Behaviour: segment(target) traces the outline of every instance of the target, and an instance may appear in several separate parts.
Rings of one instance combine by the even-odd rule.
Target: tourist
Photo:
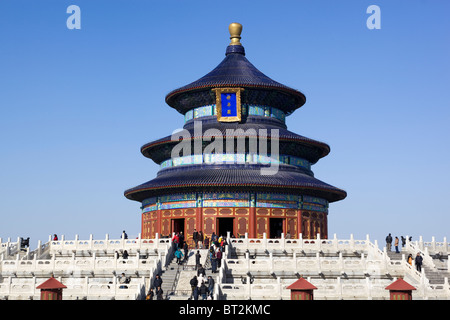
[[[183,232],[180,231],[179,236],[178,246],[181,250],[183,247],[184,241],[184,237]]]
[[[29,242],[30,238],[28,236],[27,239],[23,239],[21,236],[20,241],[20,246],[21,250],[25,250],[26,252],[26,249],[24,248],[29,247]]]
[[[161,287],[157,287],[156,292],[157,300],[163,300],[163,291]]]
[[[417,253],[415,260],[416,270],[420,272],[421,272],[422,268],[421,268],[423,260],[423,257],[419,254],[421,253]]]
[[[199,275],[203,276],[206,276],[206,273],[204,267],[200,264],[199,263],[199,267],[197,271],[197,277],[201,276]]]
[[[198,237],[199,248],[202,249],[203,247],[204,236],[202,231],[200,229]]]
[[[200,264],[200,259],[201,257],[200,252],[198,249],[197,252],[195,255],[195,262],[196,260],[195,266],[195,270],[197,270]]]
[[[412,254],[409,254],[408,259],[407,257],[407,261],[411,266],[412,264],[412,259],[413,261]]]
[[[193,289],[193,298],[194,300],[198,300],[199,291],[198,288],[198,280],[197,283]]]
[[[406,238],[402,236],[401,235],[402,247],[404,247],[406,243]]]
[[[390,232],[389,234],[386,238],[386,248],[389,253],[391,251],[392,237]]]
[[[396,253],[400,253],[398,249],[399,241],[398,237],[395,237],[395,244],[394,242]]]
[[[211,246],[210,253],[210,257],[212,273],[215,273],[217,269],[217,261],[216,254],[215,250],[213,246]]]
[[[177,248],[176,253],[175,251],[175,256],[177,259],[176,263],[179,265],[181,265],[182,261],[181,258],[184,256],[183,253],[182,253],[180,248]]]
[[[153,288],[150,288],[150,289],[146,297],[146,300],[153,300],[154,294]]]
[[[124,250],[123,254],[122,255],[122,259],[128,259],[129,254],[128,254],[127,250]]]
[[[191,290],[191,297],[194,297],[194,291],[198,284],[197,276],[193,275],[195,276],[190,280]]]
[[[122,284],[119,287],[119,289],[127,289],[128,287],[123,284],[126,284],[130,282],[130,278],[128,277],[126,277],[125,273],[122,273],[120,277],[119,278],[119,284]]]
[[[201,247],[208,248],[209,246],[209,240],[208,236],[205,236],[203,246]]]
[[[154,280],[153,285],[154,288],[161,287],[163,282],[163,281],[160,276],[161,275],[157,274]]]
[[[201,273],[199,277],[198,275],[197,281],[198,280],[197,286],[198,292],[199,295],[200,293],[200,288],[202,284],[204,281],[204,277]]]
[[[215,244],[215,243],[217,240],[217,236],[214,231],[213,233],[212,231],[211,240],[211,244]]]
[[[183,246],[184,250],[184,261],[186,261],[187,263],[188,257],[188,253],[189,247],[186,241],[185,241]]]
[[[201,295],[203,300],[207,300],[207,296],[208,290],[204,282],[205,281],[202,281],[199,292]]]
[[[208,292],[211,298],[212,299],[213,299],[214,285],[215,284],[213,278],[210,276],[208,276]]]
[[[172,243],[175,244],[174,248],[175,250],[178,246],[179,238],[179,233],[175,233],[172,239]]]
[[[124,231],[126,230],[123,230],[122,237],[124,239],[128,239],[128,236],[126,232]]]
[[[198,239],[199,235],[196,229],[194,229],[193,236],[193,240],[195,248],[196,249],[198,249]]]
[[[57,234],[54,234],[53,241],[58,241],[58,237]]]
[[[222,253],[222,249],[220,248],[217,250],[216,251],[217,267],[219,270],[221,266]]]

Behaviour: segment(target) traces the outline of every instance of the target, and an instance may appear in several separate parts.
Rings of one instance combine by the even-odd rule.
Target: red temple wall
[[[321,238],[327,238],[327,214],[324,212],[319,212],[295,209],[269,208],[216,207],[212,208],[195,208],[177,209],[157,210],[143,213],[141,233],[142,238],[154,238],[157,232],[161,237],[166,237],[170,236],[176,227],[174,224],[174,219],[184,219],[183,229],[189,245],[193,245],[192,236],[195,228],[198,231],[202,230],[205,236],[211,237],[212,232],[217,232],[219,218],[233,218],[233,233],[235,237],[244,236],[246,232],[249,238],[263,238],[265,232],[269,238],[270,230],[270,218],[282,218],[282,226],[285,237],[288,232],[292,238],[298,238],[299,233],[302,233],[302,237],[306,239],[314,239],[319,232]]]

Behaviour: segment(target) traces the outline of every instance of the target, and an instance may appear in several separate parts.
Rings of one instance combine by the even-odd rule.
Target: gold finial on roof
[[[231,23],[229,26],[230,38],[231,40],[230,45],[241,45],[240,41],[241,37],[240,35],[242,31],[242,25],[239,23]]]

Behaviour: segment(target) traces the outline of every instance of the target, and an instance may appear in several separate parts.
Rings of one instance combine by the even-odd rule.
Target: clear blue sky
[[[140,232],[140,204],[123,197],[124,190],[155,178],[158,165],[141,155],[140,148],[143,144],[167,135],[183,125],[183,117],[164,103],[165,95],[172,90],[200,78],[222,61],[229,41],[228,26],[232,21],[243,24],[242,40],[248,59],[265,74],[277,81],[302,91],[307,97],[307,103],[287,119],[288,128],[294,132],[330,144],[332,153],[312,167],[317,178],[347,191],[349,196],[345,200],[329,205],[329,236],[365,238],[367,234],[383,246],[385,234],[423,236],[425,241],[449,237],[450,159],[450,2],[446,0],[420,1],[357,0],[353,1],[162,1],[44,0],[40,1],[0,0],[0,238],[31,237],[33,250],[38,240],[46,241],[53,232],[73,239],[77,233],[80,238],[119,237],[124,228],[132,238]],[[81,30],[68,30],[66,8],[73,3],[81,8]],[[369,30],[366,25],[368,5],[377,4],[381,10],[381,30]]]

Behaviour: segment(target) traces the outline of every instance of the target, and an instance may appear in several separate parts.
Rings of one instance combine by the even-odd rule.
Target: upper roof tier
[[[288,115],[306,103],[306,97],[299,91],[291,88],[273,80],[257,69],[254,65],[249,62],[245,56],[245,50],[239,40],[242,27],[239,23],[233,23],[229,26],[231,43],[226,50],[226,56],[222,62],[213,70],[201,78],[187,85],[172,91],[166,97],[166,103],[181,113],[184,114],[191,109],[200,106],[214,104],[216,100],[213,88],[230,87],[239,87],[244,89],[241,95],[241,102],[245,104],[264,105],[268,105],[282,110]]]

